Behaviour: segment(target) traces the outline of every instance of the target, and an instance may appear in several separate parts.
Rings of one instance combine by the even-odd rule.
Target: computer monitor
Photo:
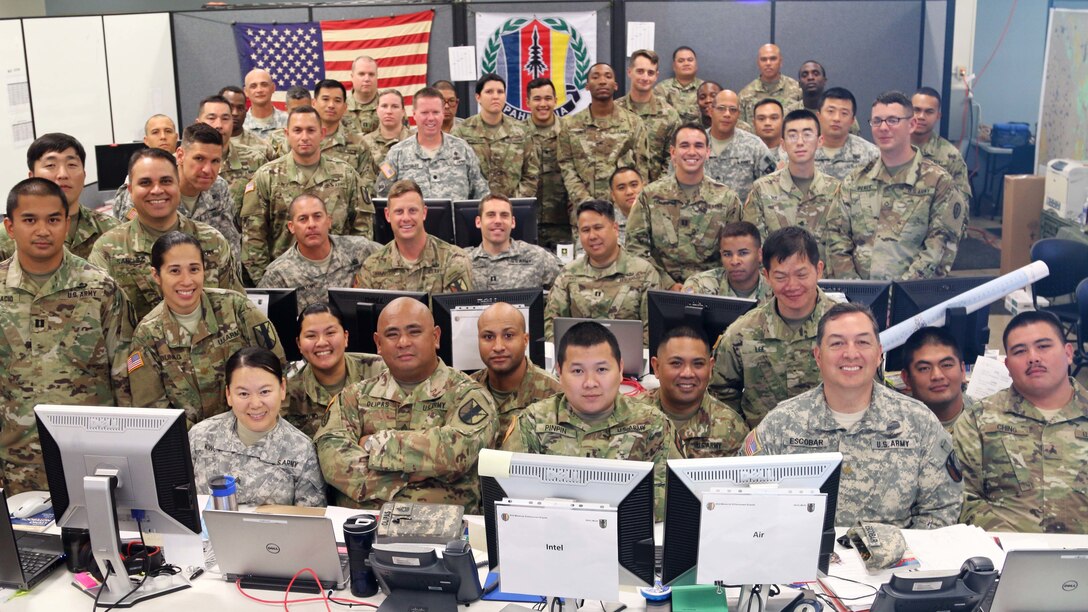
[[[654,582],[653,509],[654,501],[653,462],[517,453],[485,449],[480,452],[478,464],[490,570],[498,569],[501,586],[503,568],[500,561],[498,521],[503,519],[496,511],[496,504],[508,499],[539,503],[548,500],[561,500],[571,506],[582,504],[603,504],[615,509],[616,525],[618,531],[616,554],[619,566],[619,582],[623,584],[648,585]],[[558,595],[557,588],[544,585],[539,595]],[[538,555],[548,554],[542,550],[531,554]],[[582,567],[575,562],[573,569],[577,571]]]
[[[247,288],[246,293],[250,300],[262,311],[272,324],[277,334],[288,361],[296,361],[302,358],[296,340],[299,332],[297,323],[298,319],[297,292],[296,288]]]
[[[862,304],[870,308],[874,315],[881,331],[888,327],[892,281],[876,281],[849,279],[823,279],[818,281],[818,286],[826,293],[840,293],[845,295],[848,302]]]
[[[424,221],[424,226],[428,234],[450,243],[454,243],[454,234],[452,216],[452,201],[448,199],[426,199],[427,215]],[[374,241],[383,245],[393,240],[394,236],[392,228],[385,216],[385,210],[388,202],[387,198],[376,198],[372,200],[375,208],[374,227]]]
[[[200,534],[201,526],[184,411],[171,409],[38,405],[35,410],[44,464],[58,526],[88,529],[95,561],[106,580],[98,601],[102,605],[119,603],[123,607],[188,586],[170,580],[160,587],[157,580],[147,580],[140,589],[134,589],[120,555],[120,530],[165,534]]]
[[[115,190],[124,184],[128,173],[128,165],[132,155],[137,151],[148,148],[143,142],[133,142],[129,143],[117,143],[101,145],[95,145],[95,159],[98,171],[98,191]]]
[[[972,277],[951,277],[906,281],[895,281],[892,294],[890,326],[906,321],[924,311],[994,279],[991,275]],[[944,326],[954,337],[962,352],[964,363],[973,364],[979,356],[984,354],[990,333],[988,325],[989,304],[968,315],[963,309],[949,311]],[[902,348],[896,348],[885,355],[885,371],[901,371],[905,366]]]
[[[347,352],[377,353],[373,336],[377,329],[377,321],[382,309],[391,302],[400,297],[409,297],[429,306],[428,294],[423,292],[397,291],[369,289],[329,288],[329,304],[338,309],[342,316],[345,328],[349,333]]]
[[[453,202],[454,232],[457,246],[467,249],[480,245],[482,241],[482,234],[480,229],[476,227],[475,220],[478,214],[480,200],[459,200]],[[513,212],[515,224],[511,232],[511,238],[532,244],[537,244],[538,238],[538,214],[536,198],[512,198]]]
[[[768,488],[817,490],[826,497],[818,559],[813,560],[819,570],[826,574],[835,540],[835,517],[842,459],[842,454],[836,452],[787,455],[668,460],[666,474],[666,512],[665,516],[662,579],[664,583],[673,583],[696,568],[701,534],[702,496],[718,489],[733,489],[764,490]],[[753,539],[748,525],[737,525],[735,532],[737,543],[721,553],[744,558],[744,547]],[[784,557],[792,554],[790,550],[782,550]],[[717,533],[717,537],[730,535]]]
[[[717,339],[736,319],[756,306],[757,302],[753,299],[682,293],[672,291],[651,290],[647,291],[649,338],[649,355],[655,357],[658,343],[667,330],[680,325],[686,325],[703,332],[708,341],[713,345]]]
[[[438,354],[448,366],[471,373],[485,367],[479,356],[477,321],[484,310],[495,303],[505,302],[519,309],[525,317],[530,340],[527,350],[530,360],[541,368],[545,365],[544,330],[544,306],[543,291],[539,288],[492,291],[457,292],[432,296],[432,310],[436,324],[442,329]]]

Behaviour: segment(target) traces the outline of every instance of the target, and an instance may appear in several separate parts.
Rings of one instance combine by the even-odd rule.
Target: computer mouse
[[[10,514],[14,518],[29,518],[51,507],[51,498],[49,492],[45,491],[30,491],[17,494],[9,498],[7,502]]]

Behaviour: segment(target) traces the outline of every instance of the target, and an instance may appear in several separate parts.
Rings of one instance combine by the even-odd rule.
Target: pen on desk
[[[202,568],[198,568],[189,576],[189,580],[191,581],[195,579],[203,574],[205,570]]]

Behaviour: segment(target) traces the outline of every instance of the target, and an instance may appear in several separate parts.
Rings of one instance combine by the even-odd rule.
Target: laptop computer
[[[1065,612],[1082,611],[1088,609],[1088,549],[1070,549],[1062,550],[1051,549],[1047,550],[1013,550],[1007,553],[992,603],[989,607],[980,607],[981,612],[1013,612],[1029,610],[1033,612]]]
[[[30,589],[42,580],[65,560],[60,536],[19,530],[12,528],[9,509],[4,491],[0,488],[0,510],[5,518],[0,523],[0,586],[19,589]]]
[[[617,338],[624,367],[623,376],[637,378],[642,377],[644,365],[643,338],[643,323],[639,320],[622,320],[558,317],[553,320],[555,345],[557,348],[561,339],[572,326],[583,321],[594,321],[609,329]]]
[[[242,580],[242,586],[275,590],[285,590],[292,579],[303,568],[313,568],[324,588],[344,589],[348,581],[347,555],[338,552],[332,521],[325,517],[251,513],[231,511],[206,510],[202,515],[222,574],[227,581]],[[292,591],[317,592],[316,584],[308,573],[299,576],[292,586]]]

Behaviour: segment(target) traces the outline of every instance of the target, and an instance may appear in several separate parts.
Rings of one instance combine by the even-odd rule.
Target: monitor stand
[[[584,604],[585,600],[547,596],[544,610],[551,612],[578,612]],[[620,602],[610,602],[600,601],[601,607],[604,612],[618,612],[628,607]]]
[[[766,609],[767,600],[770,596],[770,584],[765,584],[757,585],[747,584],[741,586],[741,590],[738,599],[737,610],[743,610],[753,612],[764,612]]]

